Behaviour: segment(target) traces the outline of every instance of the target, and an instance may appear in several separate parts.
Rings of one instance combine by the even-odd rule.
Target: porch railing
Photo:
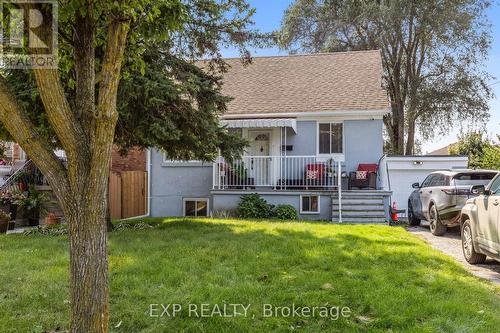
[[[291,189],[336,189],[339,185],[338,179],[340,162],[330,159],[319,159],[315,156],[246,156],[238,160],[228,161],[221,157],[217,159],[214,166],[213,183],[213,189],[251,189],[264,187],[282,190]]]

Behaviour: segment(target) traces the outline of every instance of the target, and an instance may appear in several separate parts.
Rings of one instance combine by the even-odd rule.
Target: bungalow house
[[[385,222],[387,218],[390,192],[379,190],[379,180],[376,173],[379,162],[383,155],[383,116],[390,111],[387,94],[382,85],[382,67],[380,51],[359,51],[289,56],[255,57],[250,65],[244,67],[238,59],[226,59],[232,68],[224,75],[223,93],[234,98],[228,105],[228,110],[220,121],[230,129],[247,139],[250,145],[240,161],[226,161],[221,157],[212,163],[171,160],[160,151],[152,149],[149,154],[149,167],[151,178],[149,194],[151,216],[201,216],[224,215],[236,208],[241,196],[250,193],[259,193],[271,204],[292,204],[299,212],[301,218],[353,222]]]

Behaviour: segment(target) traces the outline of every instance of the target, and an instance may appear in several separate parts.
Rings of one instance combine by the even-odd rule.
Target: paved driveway
[[[444,236],[438,237],[431,234],[427,222],[422,222],[422,226],[416,227],[409,227],[408,231],[420,237],[429,243],[434,248],[454,258],[473,274],[477,276],[488,280],[496,284],[500,284],[500,263],[489,258],[488,257],[485,264],[477,265],[471,265],[467,263],[463,256],[461,245],[460,231],[458,227],[449,229]]]

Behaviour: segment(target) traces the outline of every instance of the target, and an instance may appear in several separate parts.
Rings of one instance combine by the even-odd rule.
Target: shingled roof
[[[387,93],[382,87],[382,65],[379,51],[357,51],[353,52],[322,53],[318,54],[264,57],[254,57],[250,65],[244,66],[239,59],[225,59],[231,67],[224,77],[223,93],[234,98],[228,105],[227,115],[269,114],[274,113],[352,111],[389,110]]]

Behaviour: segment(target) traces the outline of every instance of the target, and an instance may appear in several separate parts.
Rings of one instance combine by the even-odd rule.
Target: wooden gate
[[[109,184],[109,207],[112,220],[113,219],[127,218],[146,214],[146,210],[147,204],[146,200],[147,186],[147,172],[141,171],[125,171],[120,174],[111,172]]]

